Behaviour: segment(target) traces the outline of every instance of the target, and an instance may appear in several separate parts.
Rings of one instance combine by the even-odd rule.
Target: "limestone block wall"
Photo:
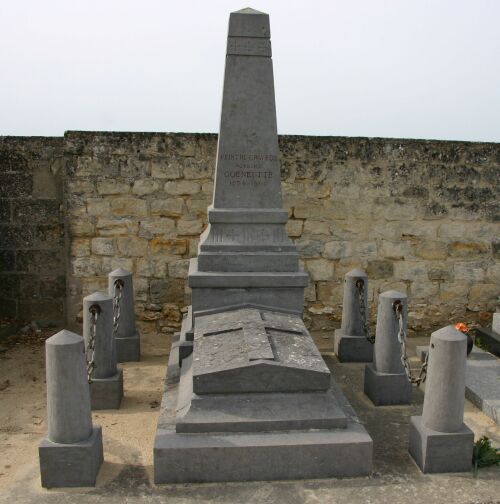
[[[344,273],[357,266],[365,267],[370,277],[369,296],[373,315],[379,293],[392,287],[409,295],[410,327],[419,330],[463,320],[488,321],[500,295],[500,144],[359,138],[283,136],[280,140],[284,202],[289,214],[288,232],[295,241],[311,280],[306,293],[305,319],[313,329],[328,329],[339,326]],[[196,255],[199,234],[206,224],[206,208],[212,197],[216,134],[90,133],[70,132],[65,135],[65,200],[68,229],[68,316],[71,322],[79,316],[82,296],[106,287],[106,274],[120,265],[134,272],[136,308],[142,330],[170,332],[179,326],[181,311],[190,301],[186,282],[188,259]]]
[[[199,234],[206,224],[206,208],[212,198],[216,134],[95,133],[68,132],[64,138],[22,137],[0,137],[0,316],[45,322],[61,322],[65,316],[72,325],[81,315],[81,297],[95,290],[106,290],[106,274],[119,265],[134,271],[137,312],[142,330],[174,331],[179,325],[182,310],[190,301],[186,282],[188,259],[196,255]],[[306,293],[305,319],[313,329],[338,327],[340,321],[343,275],[357,265],[366,268],[370,277],[371,314],[375,313],[378,293],[393,287],[409,295],[411,328],[424,329],[460,320],[488,322],[500,296],[500,144],[361,138],[285,136],[280,137],[284,202],[290,216],[288,232],[295,241],[311,280]]]
[[[65,136],[67,213],[70,248],[70,265],[68,273],[69,296],[68,315],[71,322],[78,317],[82,297],[94,291],[107,289],[107,273],[120,266],[133,272],[138,327],[143,331],[157,330],[170,332],[179,327],[182,309],[189,303],[189,291],[186,282],[189,258],[196,255],[199,235],[206,223],[206,208],[210,202],[213,189],[212,174],[216,148],[215,135],[70,133]]]
[[[64,223],[62,207],[63,138],[26,137],[0,137],[0,317],[21,320],[36,320],[47,323],[61,324],[64,320],[66,292],[65,283],[66,261]]]

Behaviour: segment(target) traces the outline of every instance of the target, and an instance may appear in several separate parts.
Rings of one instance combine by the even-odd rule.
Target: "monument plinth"
[[[249,305],[282,309],[301,315],[303,308],[303,290],[307,285],[307,276],[299,267],[298,252],[284,229],[289,214],[282,207],[280,170],[269,21],[268,15],[248,8],[230,15],[221,117],[217,154],[213,202],[208,211],[208,226],[201,238],[197,258],[191,260],[188,283],[192,289],[193,315]]]
[[[209,224],[201,238],[198,257],[190,262],[189,284],[192,289],[192,304],[171,349],[154,450],[154,483],[262,480],[368,475],[372,466],[372,442],[335,383],[301,318],[307,276],[299,267],[298,252],[286,233],[287,212],[282,209],[278,144],[268,15],[248,8],[230,15],[221,121],[216,167],[213,204],[208,209]]]

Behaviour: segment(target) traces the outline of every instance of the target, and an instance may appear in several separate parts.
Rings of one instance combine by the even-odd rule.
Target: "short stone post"
[[[96,310],[98,315],[95,327],[95,345],[94,360],[95,366],[92,373],[90,388],[92,410],[103,409],[119,409],[123,395],[123,370],[117,367],[116,346],[113,336],[113,302],[111,297],[103,293],[96,292],[84,298],[83,303],[83,333],[87,350],[94,332],[91,316],[92,310]]]
[[[46,351],[47,415],[48,433],[39,446],[39,455],[41,479],[42,486],[47,488],[64,487],[94,486],[99,469],[103,461],[102,427],[92,425],[89,389],[87,379],[83,337],[66,330],[62,330],[47,340],[45,345]]]
[[[398,339],[399,327],[399,320],[395,303],[399,303],[402,310],[404,329],[406,334],[407,318],[407,295],[393,290],[380,294],[379,299],[373,362],[366,365],[364,379],[364,392],[371,399],[375,406],[403,404],[410,404],[412,394],[412,386],[405,372],[401,359],[401,346]]]
[[[366,272],[361,269],[354,269],[346,274],[344,282],[344,292],[341,329],[335,330],[334,341],[334,350],[338,358],[342,362],[371,362],[373,357],[373,346],[366,337],[364,327],[368,320],[368,278]],[[363,295],[366,320],[362,319],[360,308],[360,299],[359,290],[360,286],[363,290]]]
[[[118,292],[119,287],[116,283],[121,283],[121,296],[119,313],[119,317],[115,334],[117,361],[119,362],[140,361],[140,337],[139,333],[136,329],[132,273],[122,268],[119,268],[108,274],[108,293],[113,298]]]
[[[424,473],[458,472],[471,470],[474,434],[463,422],[464,407],[467,339],[465,335],[451,325],[432,333],[429,350],[428,370],[422,416],[412,416],[410,422],[409,453]]]

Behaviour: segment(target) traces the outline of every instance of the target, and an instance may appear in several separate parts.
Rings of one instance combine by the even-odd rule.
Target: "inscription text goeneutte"
[[[224,179],[229,185],[238,186],[257,186],[267,184],[273,175],[273,172],[265,169],[264,162],[277,162],[277,156],[268,154],[244,153],[222,153],[218,156],[220,161],[235,161],[234,166],[223,171]]]

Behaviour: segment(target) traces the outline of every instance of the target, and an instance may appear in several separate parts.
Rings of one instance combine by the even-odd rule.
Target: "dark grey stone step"
[[[500,334],[498,334],[494,331],[490,329],[486,328],[478,327],[476,330],[476,339],[480,337],[481,344],[480,346],[489,352],[498,357],[500,357]]]
[[[230,395],[196,396],[191,401],[189,410],[185,416],[177,419],[176,431],[180,433],[237,432],[251,432],[316,429],[332,429],[345,428],[347,424],[346,416],[335,400],[332,394],[321,393],[257,394],[240,394]]]
[[[225,272],[223,271],[242,272],[294,272],[298,271],[299,265],[299,258],[296,251],[290,252],[279,251],[273,252],[266,251],[264,252],[225,252],[202,252],[198,257],[198,265],[199,271],[212,271]]]

